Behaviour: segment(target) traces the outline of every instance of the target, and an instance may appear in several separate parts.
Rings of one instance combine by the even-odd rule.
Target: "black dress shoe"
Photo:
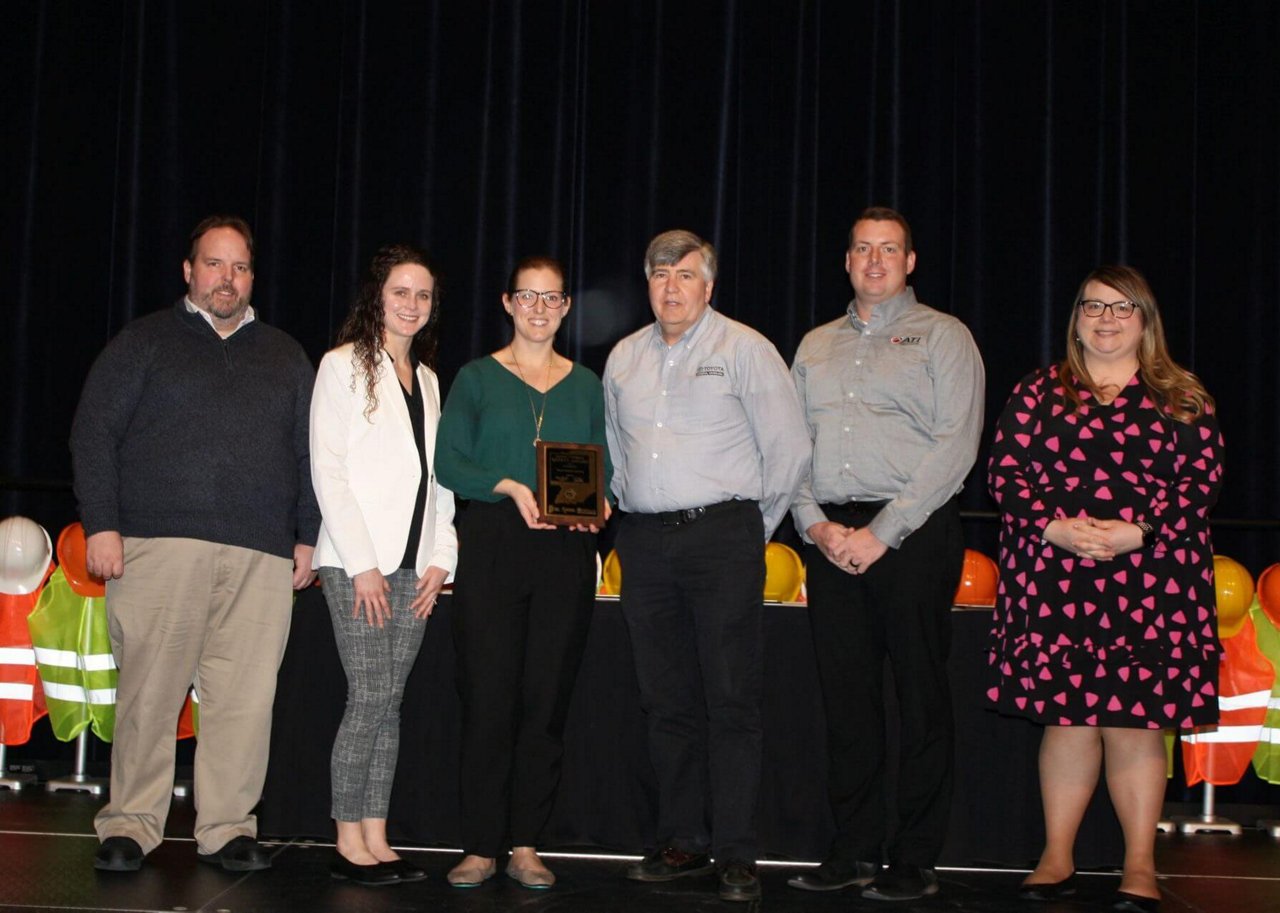
[[[628,879],[647,882],[664,882],[684,877],[708,874],[715,870],[707,853],[691,853],[679,850],[673,847],[665,847],[647,856],[642,860],[629,866],[624,873]]]
[[[737,860],[730,860],[719,867],[719,884],[718,891],[720,899],[726,901],[757,901],[761,895],[760,883],[753,864]]]
[[[95,869],[106,871],[125,872],[138,871],[142,865],[144,854],[139,844],[131,838],[121,836],[107,837],[95,853],[93,865]]]
[[[346,880],[358,885],[376,887],[401,883],[401,876],[390,867],[394,863],[355,864],[339,854],[330,864],[331,879]]]
[[[395,873],[398,877],[400,882],[408,883],[422,881],[428,877],[426,871],[405,859],[401,858],[393,861],[380,863],[381,866]]]
[[[1117,891],[1115,895],[1116,901],[1112,904],[1111,909],[1123,913],[1157,913],[1160,908],[1160,899],[1138,895],[1123,891]]]
[[[840,890],[849,886],[864,886],[870,883],[880,871],[880,865],[872,862],[854,862],[852,866],[836,864],[828,861],[814,868],[806,870],[788,879],[787,884],[796,889],[818,892],[828,892]]]
[[[201,862],[212,865],[220,865],[224,870],[234,872],[254,871],[269,869],[272,864],[270,855],[255,838],[246,835],[242,835],[232,839],[216,852],[208,854],[198,853],[197,859]]]
[[[1047,883],[1021,884],[1017,892],[1018,898],[1022,900],[1037,901],[1049,901],[1076,894],[1077,887],[1076,872],[1072,872],[1067,878],[1056,882]]]
[[[877,875],[863,891],[861,897],[868,899],[890,901],[909,901],[936,894],[939,888],[936,870],[931,867],[921,867],[900,863],[891,863],[889,867]]]

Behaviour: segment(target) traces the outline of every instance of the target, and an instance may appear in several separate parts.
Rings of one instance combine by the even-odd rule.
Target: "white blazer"
[[[354,345],[346,344],[326,353],[319,368],[311,404],[310,421],[311,475],[323,519],[313,559],[313,567],[343,567],[351,576],[376,567],[385,575],[399,568],[405,550],[421,476],[421,468],[408,409],[388,355],[378,365],[377,408],[365,418],[366,384],[353,361]],[[437,483],[434,468],[435,437],[441,410],[438,378],[428,367],[420,365],[416,370],[424,404],[425,446],[430,468],[422,532],[415,568],[419,577],[430,564],[448,571],[451,579],[457,562],[457,540],[453,524],[454,494]]]

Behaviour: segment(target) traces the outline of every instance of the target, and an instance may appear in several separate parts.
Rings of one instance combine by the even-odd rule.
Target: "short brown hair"
[[[209,216],[200,221],[191,232],[188,261],[194,263],[197,253],[199,240],[209,231],[219,228],[231,228],[242,236],[248,249],[250,257],[250,266],[252,270],[255,251],[253,235],[248,222],[239,216],[222,214]]]
[[[897,223],[903,229],[904,237],[904,247],[903,254],[908,254],[912,252],[913,248],[912,234],[911,229],[905,217],[891,207],[873,206],[863,210],[851,227],[849,233],[849,247],[852,248],[854,232],[857,224],[862,221],[891,221]]]

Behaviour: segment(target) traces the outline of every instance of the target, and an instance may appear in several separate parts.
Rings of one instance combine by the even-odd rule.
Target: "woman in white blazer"
[[[426,873],[399,857],[387,843],[386,820],[399,743],[399,709],[405,683],[421,645],[425,624],[457,560],[453,494],[438,484],[431,464],[440,410],[439,383],[433,371],[438,322],[435,274],[424,252],[407,245],[389,245],[376,252],[339,336],[340,345],[321,360],[311,407],[310,440],[312,477],[323,519],[313,561],[320,574],[348,684],[347,705],[331,756],[332,813],[337,829],[337,856],[329,868],[333,877],[373,886],[420,880]]]

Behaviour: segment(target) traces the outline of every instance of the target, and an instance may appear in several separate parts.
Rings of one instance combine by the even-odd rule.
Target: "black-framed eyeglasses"
[[[517,289],[510,293],[512,299],[525,309],[533,308],[540,298],[548,309],[560,309],[567,300],[567,295],[560,291],[540,291],[529,289]]]
[[[1122,300],[1114,302],[1105,302],[1098,300],[1083,300],[1078,304],[1081,310],[1087,317],[1096,318],[1102,316],[1105,310],[1109,310],[1116,319],[1123,320],[1132,317],[1136,310],[1141,307],[1138,303],[1128,300]]]

